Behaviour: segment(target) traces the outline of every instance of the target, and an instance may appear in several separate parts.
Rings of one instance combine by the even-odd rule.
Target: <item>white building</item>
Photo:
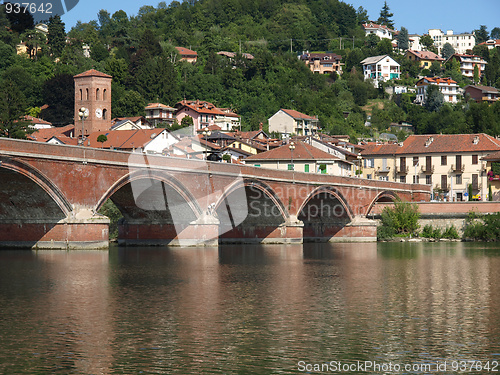
[[[384,25],[379,25],[372,22],[366,24],[362,24],[365,32],[366,37],[367,36],[371,34],[375,34],[377,36],[382,39],[385,38],[392,40],[394,36],[395,31],[391,29]]]
[[[304,114],[295,110],[285,109],[281,109],[268,119],[269,127],[269,132],[277,132],[281,134],[283,138],[288,138],[291,134],[300,135],[312,135],[318,133],[319,121],[317,117]]]
[[[393,58],[388,55],[384,55],[380,56],[375,56],[364,59],[361,63],[363,66],[364,79],[372,79],[375,87],[378,87],[380,81],[387,81],[393,79],[400,79],[400,66]]]
[[[444,101],[450,103],[457,103],[458,86],[457,82],[450,78],[430,77],[425,77],[416,82],[417,95],[415,102],[417,104],[424,104],[426,100],[427,96],[427,91],[428,87],[432,84],[437,86],[444,97]]]
[[[434,41],[434,45],[438,50],[438,54],[441,55],[442,49],[444,44],[448,43],[454,48],[455,52],[459,54],[463,54],[467,53],[467,51],[472,49],[476,44],[476,40],[475,35],[471,33],[453,34],[453,30],[447,30],[445,34],[441,29],[428,29],[429,35]]]
[[[460,64],[460,70],[462,75],[472,80],[473,80],[474,76],[474,70],[476,66],[478,67],[479,79],[484,73],[487,62],[480,57],[481,56],[474,55],[460,54],[456,53],[447,60],[456,59]]]

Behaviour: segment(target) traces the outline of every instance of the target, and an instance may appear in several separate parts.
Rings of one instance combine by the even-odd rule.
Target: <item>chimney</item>
[[[433,137],[429,137],[425,143],[425,147],[428,147],[433,141]]]
[[[478,144],[479,142],[479,136],[474,136],[473,143],[474,144]]]
[[[263,124],[261,121],[259,125],[259,130],[262,131],[263,129]]]

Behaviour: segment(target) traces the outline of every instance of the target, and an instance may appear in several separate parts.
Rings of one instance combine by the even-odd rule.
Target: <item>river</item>
[[[500,371],[500,261],[500,250],[497,244],[461,243],[371,243],[367,244],[319,244],[259,246],[225,246],[218,248],[112,248],[108,251],[0,251],[0,374],[271,374],[316,373],[348,373],[436,373],[440,366],[443,373],[453,373],[465,365],[468,374]]]

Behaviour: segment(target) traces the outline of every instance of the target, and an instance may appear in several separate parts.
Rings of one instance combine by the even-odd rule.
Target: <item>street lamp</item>
[[[359,168],[356,174],[358,178],[361,173],[361,169],[362,159],[361,153],[358,153],[357,158],[359,162]]]
[[[79,144],[83,145],[84,137],[84,120],[88,117],[89,113],[89,111],[87,108],[83,107],[82,106],[79,110],[78,114],[82,122],[82,130],[81,139],[79,140]]]
[[[206,141],[208,140],[206,139],[210,134],[211,136],[211,131],[207,128],[209,127],[206,127],[204,128],[202,133]],[[205,161],[207,159],[208,149],[208,145],[206,146],[207,148],[205,157]]]

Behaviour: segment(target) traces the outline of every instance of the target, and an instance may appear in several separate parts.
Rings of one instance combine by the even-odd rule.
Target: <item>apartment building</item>
[[[449,78],[431,77],[425,77],[416,82],[416,87],[417,95],[415,100],[415,104],[425,104],[427,97],[427,92],[429,85],[436,85],[444,97],[444,101],[450,103],[457,103],[458,86],[457,82],[448,77]]]
[[[306,52],[298,58],[305,63],[309,67],[312,72],[322,74],[330,74],[334,73],[341,74],[342,70],[341,56],[333,53],[310,53]]]
[[[402,143],[383,144],[371,143],[366,144],[364,149],[361,153],[364,165],[363,176],[367,178],[408,183],[418,183],[432,185],[435,197],[448,200],[459,201],[467,199],[468,185],[472,184],[473,194],[486,198],[488,187],[487,167],[485,157],[500,150],[500,140],[485,134],[463,134],[441,135],[411,135]]]
[[[449,43],[454,49],[456,53],[461,54],[466,54],[470,50],[476,45],[476,39],[474,33],[468,33],[454,34],[452,30],[447,30],[445,34],[441,29],[429,29],[428,32],[429,36],[434,40],[434,45],[438,50],[438,54],[441,55],[444,44]]]
[[[308,115],[295,110],[287,109],[281,109],[268,119],[269,127],[270,132],[279,132],[283,138],[289,138],[292,134],[299,135],[313,135],[317,133],[319,129],[319,121],[317,117]]]
[[[396,31],[389,28],[385,25],[379,25],[375,23],[371,22],[368,23],[362,25],[366,36],[373,34],[377,36],[382,39],[382,38],[386,38],[391,40],[393,39]]]
[[[462,75],[472,80],[473,80],[474,76],[474,70],[476,66],[478,67],[479,79],[484,73],[487,62],[480,57],[476,55],[460,54],[456,53],[450,57],[447,61],[453,59],[457,60],[460,64],[460,70]]]

